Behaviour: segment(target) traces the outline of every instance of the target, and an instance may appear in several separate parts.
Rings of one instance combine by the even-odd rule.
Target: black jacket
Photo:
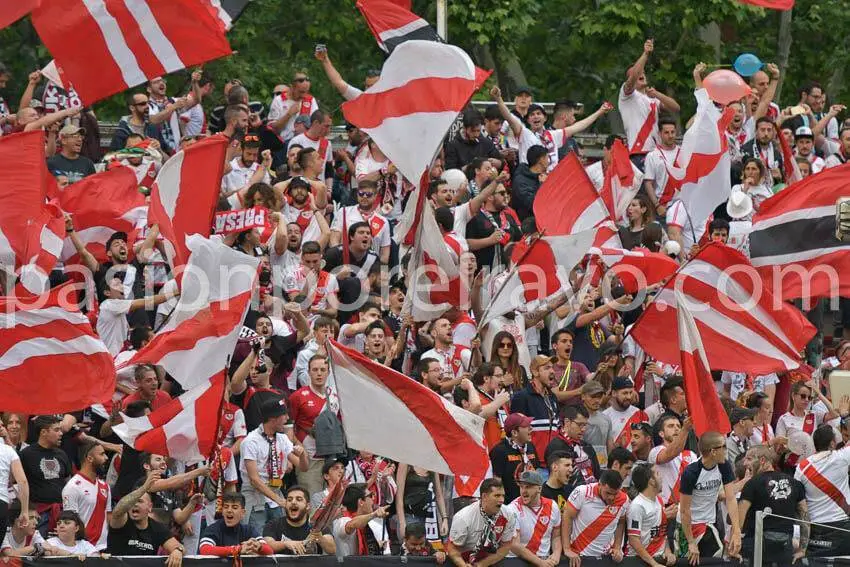
[[[514,172],[512,184],[512,205],[521,221],[528,217],[533,215],[533,202],[541,183],[538,175],[530,170],[527,164],[520,164]]]
[[[492,141],[484,135],[480,136],[478,140],[470,142],[463,137],[460,132],[453,140],[446,145],[445,150],[445,169],[459,169],[470,163],[477,157],[502,159],[500,153],[496,148]]]

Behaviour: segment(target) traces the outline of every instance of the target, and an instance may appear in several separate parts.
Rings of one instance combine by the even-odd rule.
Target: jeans
[[[269,522],[277,519],[283,517],[283,511],[281,507],[272,508],[267,504],[265,504],[264,508],[254,509],[251,513],[249,519],[249,524],[255,527],[260,534],[262,534],[264,526]]]

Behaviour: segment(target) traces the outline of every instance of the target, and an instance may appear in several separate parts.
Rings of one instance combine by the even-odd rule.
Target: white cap
[[[814,138],[813,132],[809,127],[805,126],[801,126],[795,130],[795,138],[804,137]]]

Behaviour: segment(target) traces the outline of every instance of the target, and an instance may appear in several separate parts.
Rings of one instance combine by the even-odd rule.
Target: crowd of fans
[[[173,153],[213,133],[231,139],[221,185],[219,211],[261,206],[271,211],[272,227],[226,236],[226,244],[263,260],[259,286],[232,361],[222,425],[224,443],[212,461],[192,466],[127,446],[111,430],[125,416],[138,417],[159,409],[183,390],[159,367],[140,365],[129,375],[119,375],[111,413],[91,408],[65,415],[2,414],[0,454],[0,530],[3,556],[80,555],[167,555],[169,567],[178,567],[184,554],[231,556],[257,554],[424,555],[462,567],[491,565],[509,555],[542,567],[589,557],[636,555],[650,565],[670,564],[677,558],[753,556],[755,511],[767,509],[800,522],[770,517],[765,523],[766,557],[783,565],[805,555],[842,555],[850,551],[846,536],[823,525],[848,529],[848,451],[850,399],[833,400],[817,379],[831,368],[850,369],[850,341],[824,346],[821,332],[806,353],[813,372],[805,377],[717,372],[717,386],[733,427],[732,433],[695,436],[677,361],[644,361],[627,331],[641,310],[622,311],[632,298],[614,285],[612,298],[593,287],[571,302],[563,293],[477,328],[483,301],[511,260],[512,245],[537,231],[532,214],[535,195],[547,176],[570,151],[586,159],[575,137],[616,107],[607,103],[583,119],[580,102],[559,101],[550,113],[535,101],[532,87],[519,87],[510,110],[496,87],[484,113],[470,107],[429,172],[428,201],[472,299],[427,323],[415,323],[405,310],[407,253],[391,239],[413,186],[366,133],[348,123],[344,148],[329,139],[335,115],[311,95],[311,77],[296,72],[290,84],[276,85],[272,101],[255,102],[238,79],[219,84],[199,70],[179,94],[161,77],[127,96],[127,108],[104,155],[94,112],[74,106],[44,113],[45,102],[34,96],[43,77],[34,72],[15,114],[1,102],[4,133],[46,129],[49,170],[63,188],[108,167],[125,166],[136,170],[142,191]],[[783,109],[773,100],[780,72],[773,64],[751,76],[753,95],[734,104],[736,114],[726,133],[732,159],[733,199],[718,209],[708,227],[692,226],[680,202],[664,203],[683,123],[679,103],[651,86],[644,69],[654,45],[648,40],[615,99],[626,133],[609,135],[600,162],[587,164],[588,175],[599,188],[615,140],[622,139],[645,178],[619,229],[623,247],[665,251],[684,262],[703,236],[746,250],[745,224],[764,200],[784,188],[785,176],[777,135],[789,139],[802,177],[845,162],[850,153],[850,125],[839,122],[842,105],[826,106],[826,93],[816,81],[802,87],[794,105]],[[492,467],[487,479],[450,477],[362,451],[348,451],[323,416],[337,412],[338,404],[326,346],[329,337],[399,371],[485,420],[485,439]],[[108,263],[98,264],[74,235],[74,218],[66,219],[69,236],[96,280],[95,328],[119,363],[146,345],[175,300],[159,292],[170,277],[154,231],[142,231],[137,242],[118,232],[107,241]],[[311,517],[345,481],[340,513],[322,529],[313,529]],[[329,81],[347,99],[362,92],[339,76],[326,51],[316,51]],[[655,401],[634,387],[639,374],[661,392]],[[810,437],[815,455],[802,458],[791,438]],[[225,106],[203,108],[215,90],[223,87]],[[380,77],[373,71],[362,82],[366,90]],[[657,111],[657,121],[644,133],[646,118]],[[705,69],[702,64],[693,71],[698,86]],[[151,293],[159,309],[141,301]],[[10,74],[0,66],[0,88]]]

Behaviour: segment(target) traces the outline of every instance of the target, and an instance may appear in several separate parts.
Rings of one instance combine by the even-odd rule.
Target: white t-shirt
[[[659,145],[647,155],[645,162],[645,171],[644,180],[654,180],[656,197],[660,199],[668,182],[669,177],[668,168],[673,166],[677,161],[681,148],[677,146],[669,150],[663,148]]]
[[[573,521],[569,544],[573,551],[584,557],[591,557],[600,558],[604,555],[609,554],[613,545],[616,528],[621,518],[625,516],[628,509],[629,501],[628,497],[624,491],[618,492],[614,504],[610,506],[605,503],[599,495],[599,483],[593,483],[575,488],[568,499],[567,505],[572,507],[578,514]]]
[[[300,265],[300,254],[287,249],[285,249],[282,255],[278,255],[274,250],[274,246],[269,246],[269,261],[272,272],[272,281],[279,287],[283,287],[284,278],[285,274],[291,269]]]
[[[227,195],[236,191],[248,185],[251,178],[260,166],[260,162],[253,162],[250,166],[246,167],[242,166],[241,158],[237,156],[230,161],[231,171],[222,178],[221,187],[222,193]],[[262,183],[270,183],[270,177],[268,171],[264,171]],[[241,202],[239,207],[233,207],[233,202],[229,201],[233,208],[241,208]]]
[[[66,545],[57,537],[51,537],[46,542],[47,544],[75,555],[83,555],[90,556],[99,554],[98,550],[90,543],[86,540],[77,540],[73,546]]]
[[[530,148],[537,145],[543,145],[542,141],[528,128],[524,126],[523,127],[519,137],[514,136],[512,129],[508,128],[508,134],[506,139],[510,148],[517,148],[519,163],[527,164],[527,153]]]
[[[664,527],[666,523],[662,499],[660,495],[651,500],[639,492],[628,507],[627,524],[627,536],[638,536],[643,546],[651,556],[657,556],[663,553],[666,534]],[[635,549],[629,544],[627,556],[637,556]]]
[[[693,524],[713,524],[716,518],[716,505],[719,495],[725,485],[734,482],[735,478],[731,463],[727,461],[720,463],[709,469],[705,467],[701,459],[686,467],[681,479],[681,494],[691,496],[691,519]],[[676,520],[681,523],[682,508],[680,505]]]
[[[0,547],[0,552],[3,552],[7,550],[15,550],[35,544],[44,544],[45,540],[38,531],[35,531],[31,537],[27,537],[24,541],[18,541],[13,538],[12,533],[10,528],[7,532]]]
[[[634,89],[630,94],[625,95],[625,82],[621,87],[619,93],[618,108],[622,118],[627,137],[629,151],[633,148],[640,132],[649,117],[652,103],[656,104],[655,123],[651,135],[647,138],[640,153],[650,152],[656,147],[658,132],[657,123],[661,108],[661,101],[655,98],[651,98],[644,93]]]
[[[456,513],[452,520],[449,538],[453,545],[463,552],[478,551],[486,526],[485,521],[482,516],[480,504],[474,503]],[[509,506],[502,505],[499,515],[507,520],[502,531],[498,536],[499,545],[510,542],[516,534],[517,526],[516,516]],[[497,515],[496,523],[501,524]]]
[[[777,421],[776,432],[776,436],[787,438],[791,431],[803,431],[805,417],[798,417],[789,412],[785,412]],[[823,418],[826,412],[813,411],[814,419],[813,431],[823,423]]]
[[[268,121],[275,121],[283,117],[292,105],[302,105],[302,101],[295,101],[289,98],[284,99],[281,95],[274,97],[269,108]],[[276,133],[283,140],[288,140],[293,137],[295,120],[300,114],[300,108],[299,111],[292,115],[287,122],[282,130]],[[309,117],[317,110],[319,110],[319,105],[314,97],[310,104]]]
[[[97,479],[94,484],[86,477],[78,473],[67,482],[62,492],[62,501],[63,509],[77,512],[87,527],[93,522],[102,526],[100,536],[94,544],[96,550],[106,549],[108,528],[107,513],[112,511],[111,493],[109,485],[103,480]]]
[[[836,490],[836,494],[842,495],[842,500],[850,491],[848,483],[848,468],[850,468],[850,446],[839,450],[821,452],[801,461],[798,465],[794,475],[795,479],[800,481],[805,487],[811,522],[824,523],[835,522],[847,520],[848,516],[832,496],[823,491],[820,484],[825,488],[829,486]]]
[[[345,526],[350,522],[352,518],[345,516],[337,518],[333,523],[332,532],[336,546],[336,554],[338,558],[354,555],[358,555],[358,539],[357,530],[353,531],[348,535],[345,531]],[[383,552],[385,555],[390,553],[389,540],[384,529],[384,525],[382,520],[376,518],[369,521],[366,529],[371,529],[376,540],[379,544],[383,543]]]
[[[202,104],[196,104],[179,115],[179,119],[183,125],[184,136],[196,136],[206,132],[206,120]]]
[[[561,515],[558,505],[550,499],[542,497],[540,506],[535,510],[523,504],[521,496],[509,504],[516,517],[516,522],[520,535],[520,544],[536,555],[541,558],[548,558],[551,553],[551,537],[554,530],[560,529]],[[545,526],[541,537],[533,538],[538,524]],[[509,553],[508,557],[517,557],[513,553]],[[548,515],[543,514],[548,509]]]
[[[723,371],[721,377],[722,384],[731,384],[730,395],[731,399],[736,401],[745,388],[746,382],[746,373]],[[753,390],[756,392],[764,392],[766,386],[778,384],[780,380],[774,372],[766,375],[755,376],[753,379]]]
[[[354,223],[361,222],[366,222],[370,227],[372,233],[373,239],[372,249],[376,254],[380,254],[380,249],[391,244],[390,228],[388,220],[376,210],[366,216],[360,211],[359,206],[353,206],[345,207],[346,224],[350,228]],[[342,232],[343,218],[343,213],[341,210],[335,214],[331,227],[332,231]]]
[[[462,204],[452,207],[453,216],[454,220],[453,231],[458,238],[466,240],[466,229],[467,225],[472,219],[470,203],[467,202]]]
[[[318,152],[322,143],[322,138],[313,140],[306,131],[304,133],[297,135],[291,139],[288,146],[298,145],[304,148],[310,148],[314,149]],[[333,151],[332,144],[326,140],[325,156],[322,156],[325,164],[329,163],[333,165]],[[324,182],[325,180],[325,169],[323,168],[319,175],[319,181]]]
[[[680,228],[682,236],[682,241],[683,251],[687,253],[690,248],[701,239],[706,230],[706,225],[696,226],[692,225],[691,218],[683,201],[679,200],[672,202],[666,212],[666,221],[668,226],[674,226]]]
[[[262,432],[262,426],[248,433],[240,447],[241,458],[240,463],[240,476],[248,482],[249,477],[245,463],[250,460],[256,463],[258,475],[264,482],[269,482],[269,443]],[[275,439],[281,478],[286,471],[288,458],[294,448],[292,443],[284,433],[276,433]],[[263,495],[266,503],[270,508],[277,508],[278,504]]]
[[[247,428],[243,410],[238,407],[233,413],[233,422],[222,443],[226,447],[232,447],[236,441],[247,436]]]
[[[551,172],[557,165],[559,160],[558,151],[566,142],[570,138],[565,129],[550,130],[544,129],[539,132],[535,132],[524,126],[519,141],[519,149],[520,163],[527,163],[527,153],[529,148],[536,145],[540,145],[546,148],[550,159],[550,163],[546,173]]]
[[[611,425],[609,430],[608,441],[616,444],[617,440],[625,436],[625,444],[619,445],[629,449],[631,426],[632,423],[636,423],[644,421],[648,422],[648,418],[645,412],[634,406],[630,406],[624,411],[619,411],[612,405],[601,412],[609,421]]]
[[[11,474],[11,466],[15,461],[19,461],[19,457],[16,451],[11,447],[4,444],[0,444],[0,501],[10,503],[10,497],[8,489],[9,485],[9,481]]]
[[[132,300],[124,299],[115,299],[109,298],[100,303],[96,327],[97,333],[107,348],[110,354],[114,357],[121,351],[128,336],[129,330],[129,324],[126,316],[130,309]]]

